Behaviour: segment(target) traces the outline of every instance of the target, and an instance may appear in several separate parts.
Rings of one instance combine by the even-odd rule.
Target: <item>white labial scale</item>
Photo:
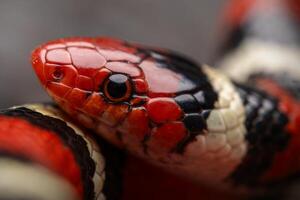
[[[235,146],[242,143],[244,139],[244,135],[240,134],[241,132],[245,132],[247,131],[243,128],[245,127],[238,126],[240,127],[237,127],[233,129],[227,131],[226,135],[228,144],[231,146]]]
[[[230,105],[231,109],[236,111],[236,113],[239,119],[242,119],[242,122],[238,122],[241,123],[244,121],[245,117],[245,110],[243,105],[241,101],[242,100],[238,100],[236,101],[232,101]],[[239,97],[237,93],[234,97],[234,99],[239,99]]]
[[[248,76],[252,74],[264,72],[264,73],[277,74],[282,74],[287,73],[293,78],[298,79],[300,76],[300,64],[299,60],[300,54],[299,48],[296,46],[287,46],[271,42],[263,41],[256,39],[248,39],[243,41],[240,47],[236,50],[226,56],[220,63],[219,67],[227,74],[235,80],[243,82],[247,80]]]
[[[225,109],[220,109],[222,116],[225,122],[226,128],[226,130],[230,130],[234,128],[235,127],[240,125],[238,120],[238,116],[235,111],[227,108]]]
[[[230,98],[230,103],[228,107],[220,107],[216,109],[216,112],[220,112],[219,114],[224,121],[227,130],[219,134],[223,134],[226,138],[226,144],[231,145],[231,153],[228,155],[232,163],[239,164],[242,160],[245,155],[246,151],[246,147],[247,145],[245,139],[246,130],[244,125],[245,113],[242,101],[235,88],[229,79],[220,73],[209,68],[210,67],[205,67],[204,69],[208,76],[211,81],[212,85],[217,93],[223,95],[219,95],[218,101],[220,102],[224,98]],[[234,142],[228,140],[228,134],[231,134],[232,131],[235,131],[235,135],[231,138]],[[209,134],[213,134],[213,131],[210,131]],[[237,155],[236,151],[240,151]],[[209,124],[209,118],[207,122]],[[208,126],[214,126],[213,124]],[[244,148],[240,148],[241,145]],[[208,118],[213,117],[212,115]]]
[[[62,120],[67,123],[68,126],[72,128],[75,132],[76,134],[80,135],[84,139],[86,143],[91,157],[95,163],[96,172],[95,173],[93,177],[93,179],[95,187],[95,193],[99,196],[101,193],[105,180],[105,159],[101,153],[101,151],[98,145],[90,135],[86,134],[83,130],[73,123],[71,121],[68,116],[67,116],[61,111],[57,109],[52,106],[49,106],[41,104],[27,104],[29,105],[23,105],[29,109],[33,110],[42,114],[48,116]]]
[[[217,132],[221,133],[226,131],[226,125],[221,112],[219,111],[221,110],[212,110],[210,114],[208,119],[207,120],[207,127],[209,132]]]
[[[0,199],[27,199],[60,200],[77,200],[77,195],[70,183],[45,168],[41,166],[30,163],[23,162],[8,158],[0,158]]]

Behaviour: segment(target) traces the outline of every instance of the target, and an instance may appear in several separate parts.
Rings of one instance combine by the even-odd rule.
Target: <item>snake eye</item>
[[[114,74],[110,76],[109,76],[107,80],[105,81],[104,86],[104,94],[110,101],[114,102],[118,102],[127,101],[131,96],[132,91],[132,87],[131,83],[129,79],[130,78],[125,75],[121,74]]]

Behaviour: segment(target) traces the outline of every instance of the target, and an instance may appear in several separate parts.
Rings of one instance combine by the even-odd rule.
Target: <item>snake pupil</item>
[[[106,87],[106,91],[111,99],[113,100],[120,99],[126,96],[127,96],[128,90],[128,81],[129,81],[127,76],[122,74],[113,74],[115,75],[111,75],[108,79],[108,82]]]

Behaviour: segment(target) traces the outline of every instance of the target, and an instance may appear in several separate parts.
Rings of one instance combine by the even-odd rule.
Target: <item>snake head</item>
[[[101,134],[107,132],[106,136],[111,140],[118,141],[118,139],[111,139],[112,132],[118,132],[118,138],[122,136],[121,132],[129,132],[140,141],[145,141],[154,129],[165,132],[175,132],[172,137],[162,135],[164,145],[169,149],[173,149],[180,144],[180,140],[185,140],[187,133],[183,120],[184,110],[174,97],[181,93],[187,93],[196,89],[200,86],[204,85],[199,68],[193,63],[167,51],[155,50],[127,43],[119,40],[106,38],[70,38],[49,42],[36,49],[32,55],[32,64],[42,84],[57,103],[72,116],[78,116],[80,122],[90,128],[98,129]],[[200,110],[200,105],[195,101],[196,109]]]
[[[49,42],[37,48],[32,55],[32,64],[41,82],[48,92],[59,105],[71,115],[78,116],[80,122],[90,128],[100,129],[101,134],[105,132],[129,132],[140,141],[144,141],[151,133],[151,129],[159,127],[168,132],[175,130],[179,133],[173,134],[173,142],[168,136],[163,143],[171,149],[176,147],[187,135],[187,131],[182,120],[184,116],[184,109],[173,98],[180,93],[187,93],[198,88],[203,82],[199,68],[193,63],[174,54],[170,55],[165,51],[151,49],[127,43],[119,40],[106,38],[70,38]],[[107,137],[111,137],[112,133],[106,133]],[[118,133],[118,138],[123,134]],[[200,106],[196,105],[199,111]]]
[[[199,65],[189,59],[167,50],[155,49],[114,39],[104,38],[70,38],[49,42],[37,48],[32,55],[32,63],[38,77],[43,85],[60,107],[76,120],[85,126],[92,129],[110,142],[143,157],[151,158],[157,163],[182,163],[178,169],[171,165],[173,170],[184,171],[195,164],[193,157],[197,157],[195,170],[204,172],[198,176],[209,176],[204,173],[207,167],[217,167],[219,163],[212,160],[206,162],[203,155],[217,149],[229,148],[223,135],[228,132],[229,128],[242,126],[237,119],[230,120],[237,124],[226,129],[222,115],[235,116],[240,112],[239,108],[241,103],[231,84],[227,79],[205,66]],[[231,169],[228,165],[216,178],[224,177]],[[235,131],[240,135],[244,134],[243,129]],[[235,106],[228,106],[231,100]],[[197,162],[203,158],[203,163]],[[218,93],[222,94],[220,99]]]
[[[177,54],[164,50],[155,49],[127,43],[128,42],[107,38],[70,38],[52,41],[42,45],[35,50],[32,55],[32,64],[42,84],[53,99],[68,113],[89,128],[94,129],[109,140],[120,145],[127,145],[136,144],[135,148],[147,151],[148,147],[152,146],[159,152],[182,151],[188,142],[192,141],[198,133],[203,133],[207,127],[205,120],[205,110],[212,109],[217,96],[209,82],[206,75],[197,64]]]

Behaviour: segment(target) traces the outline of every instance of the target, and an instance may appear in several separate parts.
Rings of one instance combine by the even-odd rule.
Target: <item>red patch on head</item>
[[[138,67],[137,68],[134,64],[123,62],[109,62],[104,66],[113,72],[116,73],[122,73],[127,74],[132,77],[136,77],[141,75],[141,73]]]
[[[106,63],[106,59],[98,52],[94,49],[85,48],[75,47],[69,47],[68,50],[71,56],[72,60],[74,66],[78,68],[99,68],[103,67]]]
[[[39,79],[42,84],[45,85],[47,82],[44,72],[44,68],[45,58],[46,50],[41,48],[38,48],[34,50],[32,54],[31,61],[33,67],[35,72]]]
[[[92,78],[85,76],[79,75],[77,78],[77,80],[76,87],[80,89],[89,91],[93,91],[94,87]]]
[[[152,121],[156,123],[164,123],[170,121],[174,121],[180,119],[182,115],[182,112],[178,104],[171,98],[153,98],[155,99],[150,99],[146,106],[149,116]]]
[[[52,49],[54,50],[49,50],[46,55],[46,60],[48,63],[63,64],[72,64],[72,61],[69,52],[65,49]]]
[[[116,50],[104,49],[98,48],[98,50],[101,54],[102,55],[108,60],[106,61],[127,61],[131,63],[139,63],[141,59],[141,58],[131,53],[123,52],[125,51]]]
[[[103,69],[99,70],[93,78],[94,82],[94,89],[95,91],[99,91],[99,87],[100,88],[104,85],[102,85],[103,83],[108,77],[111,73],[111,71],[105,68],[101,68]]]
[[[82,107],[88,97],[88,95],[90,95],[91,94],[83,90],[77,89],[79,88],[75,88],[71,90],[64,99],[70,104],[78,108],[78,107]]]
[[[110,126],[114,126],[118,124],[118,123],[124,119],[129,111],[129,106],[127,105],[116,105],[108,104],[108,106],[105,110],[102,116],[101,115],[101,120],[103,121]]]
[[[182,79],[182,75],[179,74],[175,72],[158,66],[155,62],[156,61],[146,60],[140,64],[145,76],[145,80],[146,80],[149,86],[149,96],[153,97],[160,96],[171,96],[175,93],[178,92],[180,83]]]
[[[140,79],[133,79],[133,83],[135,88],[136,93],[140,94],[147,93],[148,91],[148,85],[144,80]]]
[[[176,147],[176,145],[186,137],[187,131],[183,123],[181,122],[170,122],[172,123],[167,123],[162,125],[162,126],[155,128],[152,133],[151,138],[148,144],[150,148],[150,146],[152,146],[156,148],[160,147],[167,150],[171,150]]]
[[[129,134],[134,135],[141,141],[144,139],[145,135],[147,135],[149,132],[149,119],[147,113],[144,109],[133,109],[126,118],[123,124],[123,126]]]
[[[47,82],[58,82],[66,85],[70,87],[75,87],[76,80],[78,73],[75,68],[71,65],[62,65],[50,64],[46,64],[44,67],[44,72]]]
[[[98,73],[99,69],[104,67],[108,61],[115,61],[133,63],[139,63],[141,58],[137,55],[137,48],[128,46],[124,41],[108,38],[86,38],[79,37],[75,38],[68,38],[51,41],[37,48],[32,54],[32,64],[41,82],[45,85],[50,81],[60,82],[74,88],[75,75],[80,75],[92,78]],[[141,73],[138,68],[132,68],[131,66],[124,64],[120,67],[118,67],[120,63],[111,63],[107,66],[118,72],[123,73],[127,73],[132,76],[137,76]],[[90,88],[91,84],[87,81],[79,78],[79,83],[76,87],[84,89]],[[81,82],[83,82],[81,86]]]
[[[93,93],[87,100],[85,104],[82,109],[85,112],[90,115],[97,117],[101,116],[101,115],[107,107],[108,106],[106,102],[104,101],[103,97],[102,97],[97,93]]]
[[[71,91],[72,88],[63,84],[54,82],[49,82],[51,83],[48,83],[46,87],[47,87],[48,92],[56,97],[62,98],[70,91]]]

